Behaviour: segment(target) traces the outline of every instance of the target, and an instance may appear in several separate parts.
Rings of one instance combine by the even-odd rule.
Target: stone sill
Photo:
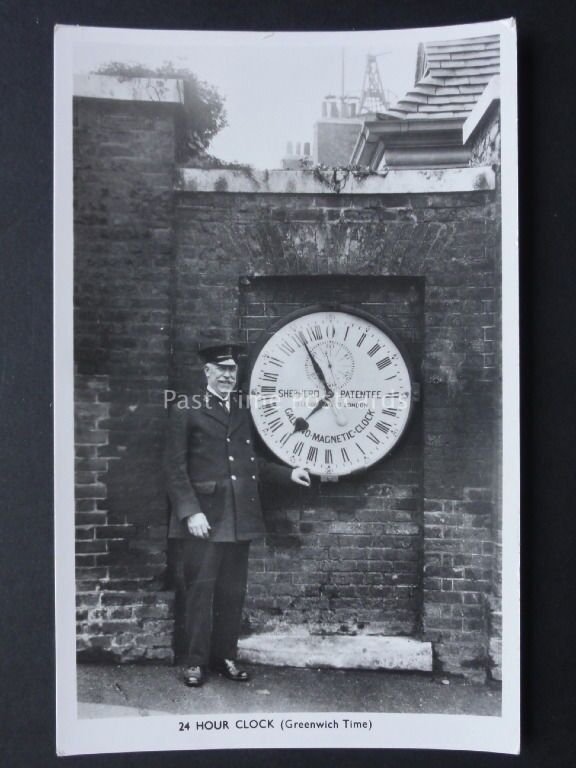
[[[433,659],[432,644],[407,637],[362,635],[356,636],[318,636],[289,632],[270,632],[241,638],[239,644],[239,656],[246,662],[277,666],[334,668],[339,669],[401,670],[427,672],[432,672]]]
[[[327,183],[317,178],[312,170],[276,170],[266,171],[254,170],[179,168],[175,190],[188,193],[241,193],[264,194],[304,194],[327,195],[350,194],[358,195],[458,193],[495,190],[495,173],[490,167],[465,168],[428,170],[395,170],[358,179],[350,174],[338,193]]]

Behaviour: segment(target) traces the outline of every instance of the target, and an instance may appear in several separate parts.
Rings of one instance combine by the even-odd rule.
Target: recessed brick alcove
[[[311,490],[278,493],[276,488],[264,489],[269,535],[252,547],[247,620],[252,631],[275,630],[305,626],[311,634],[354,634],[361,630],[382,635],[393,634],[416,635],[420,630],[422,583],[423,524],[422,507],[422,417],[417,404],[408,432],[392,454],[363,475],[340,479],[338,483],[315,482]],[[296,309],[320,303],[345,304],[367,312],[387,324],[402,342],[413,365],[415,381],[419,385],[423,343],[423,279],[379,276],[318,275],[244,278],[240,281],[242,330],[249,345],[255,344],[262,330]]]

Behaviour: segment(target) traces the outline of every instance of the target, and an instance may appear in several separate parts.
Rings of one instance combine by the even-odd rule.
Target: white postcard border
[[[178,32],[57,26],[55,31],[54,182],[54,348],[55,561],[56,613],[57,751],[61,755],[192,749],[261,748],[420,748],[518,753],[520,740],[520,671],[519,548],[520,536],[518,260],[516,32],[514,19],[469,25],[375,32],[295,33]],[[396,41],[443,39],[496,33],[501,35],[502,202],[503,376],[503,656],[502,713],[500,717],[367,713],[283,713],[193,715],[189,714],[85,720],[78,718],[76,699],[74,545],[74,494],[73,323],[72,302],[73,274],[72,102],[73,48],[86,42],[221,45],[279,45],[298,41],[299,45],[337,45],[350,41],[350,36],[364,36],[367,43],[389,36]],[[233,728],[227,731],[178,730],[179,721],[226,720],[260,719],[274,719],[274,730]],[[281,723],[287,719],[304,721],[369,720],[372,728],[359,730],[340,728],[328,731],[281,729]]]

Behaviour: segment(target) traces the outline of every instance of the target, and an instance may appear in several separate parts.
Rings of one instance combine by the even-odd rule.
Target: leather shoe
[[[184,669],[184,681],[187,686],[192,687],[199,687],[203,685],[205,679],[204,674],[202,667],[198,666],[192,666]]]
[[[217,659],[212,662],[211,666],[213,670],[218,672],[228,679],[233,681],[242,682],[248,681],[251,678],[248,672],[239,668],[236,664],[235,660],[229,659]]]

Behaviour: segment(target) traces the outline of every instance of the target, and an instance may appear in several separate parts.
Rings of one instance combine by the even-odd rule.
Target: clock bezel
[[[350,477],[368,471],[393,454],[404,440],[414,413],[415,389],[414,367],[405,345],[398,335],[386,322],[366,311],[347,304],[336,304],[328,302],[310,305],[291,312],[275,321],[267,328],[262,331],[249,353],[248,360],[246,382],[246,389],[250,392],[250,383],[254,366],[266,344],[282,327],[299,318],[318,312],[340,312],[355,316],[367,321],[385,333],[395,345],[400,353],[407,370],[410,384],[410,399],[408,413],[402,433],[394,444],[385,454],[368,466],[358,468],[344,475],[336,475],[336,477]],[[260,434],[254,418],[253,423],[259,437],[273,455],[280,460],[286,462],[273,451],[266,443]]]

